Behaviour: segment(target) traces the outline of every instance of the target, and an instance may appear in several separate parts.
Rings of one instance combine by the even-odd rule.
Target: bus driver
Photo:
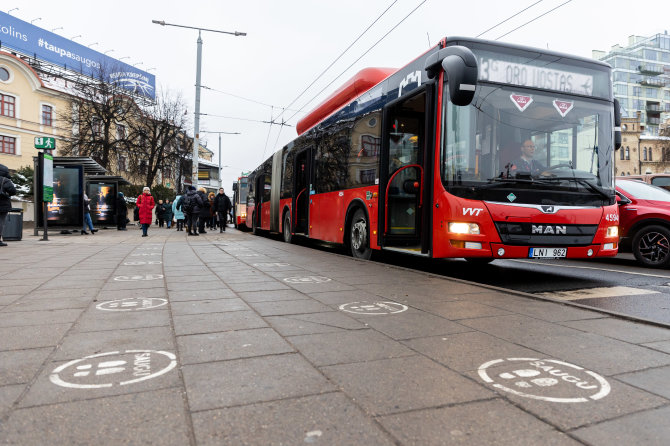
[[[512,161],[511,173],[515,175],[523,174],[536,175],[542,173],[546,168],[538,161],[533,159],[536,147],[533,141],[527,138],[520,146],[521,155],[519,157]]]

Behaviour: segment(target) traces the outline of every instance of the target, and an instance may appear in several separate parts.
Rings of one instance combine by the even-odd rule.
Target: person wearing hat
[[[12,209],[10,197],[17,194],[16,188],[10,178],[9,169],[4,165],[0,164],[0,246],[7,246],[7,244],[2,241],[2,235],[6,219],[8,212]]]
[[[155,206],[155,202],[153,197],[150,192],[150,187],[143,187],[143,193],[138,197],[136,202],[139,209],[139,221],[142,227],[142,238],[147,236],[148,227],[151,225],[153,217],[152,211]]]
[[[127,217],[128,213],[127,204],[123,192],[118,192],[116,207],[117,230],[122,231],[126,231],[126,225],[128,221]]]

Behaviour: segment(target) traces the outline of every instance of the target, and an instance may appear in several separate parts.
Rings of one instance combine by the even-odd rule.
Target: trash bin
[[[19,208],[12,208],[7,215],[2,235],[3,240],[12,241],[19,241],[22,239],[23,223],[23,209]]]

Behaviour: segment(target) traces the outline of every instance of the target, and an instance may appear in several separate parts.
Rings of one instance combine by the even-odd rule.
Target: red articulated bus
[[[248,229],[247,222],[247,207],[248,181],[248,176],[243,173],[232,186],[233,192],[233,200],[232,204],[233,222],[235,228],[243,230]]]
[[[299,136],[265,161],[249,175],[248,213],[252,230],[280,232],[287,243],[296,235],[345,245],[355,257],[368,259],[373,250],[390,250],[434,258],[461,257],[480,263],[499,258],[581,258],[615,256],[618,245],[618,216],[614,188],[614,151],[621,145],[619,105],[612,95],[609,64],[538,49],[468,38],[447,38],[402,69],[370,68],[361,71],[297,124]]]

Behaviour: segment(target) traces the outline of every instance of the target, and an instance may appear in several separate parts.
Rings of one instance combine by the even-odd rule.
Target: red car
[[[617,200],[619,205],[620,223],[619,227],[620,241],[619,251],[632,251],[637,260],[645,266],[657,268],[662,268],[670,266],[670,191],[635,180],[622,177],[616,179]]]

